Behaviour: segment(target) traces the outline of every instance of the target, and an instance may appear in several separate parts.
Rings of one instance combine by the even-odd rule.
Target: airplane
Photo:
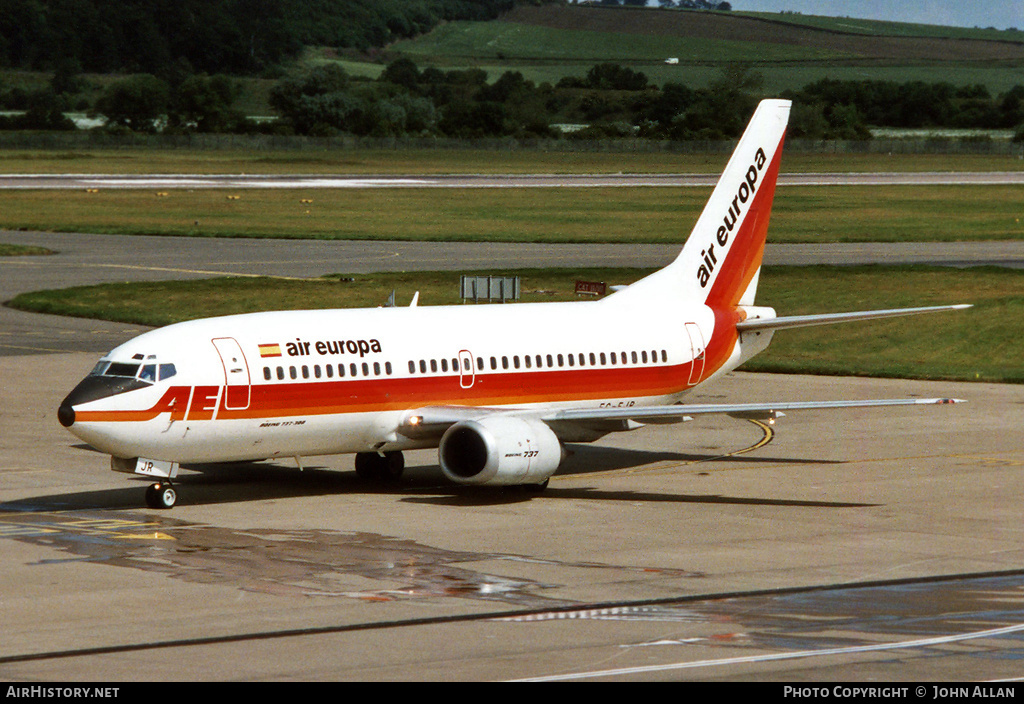
[[[392,482],[403,473],[405,450],[437,447],[440,469],[450,481],[464,485],[518,485],[541,491],[566,457],[565,443],[593,441],[609,433],[712,414],[770,420],[796,410],[956,403],[957,399],[889,399],[821,402],[688,404],[682,400],[692,389],[715,381],[766,348],[774,333],[780,329],[968,308],[956,305],[781,317],[771,308],[754,304],[791,102],[761,101],[677,259],[660,270],[599,300],[464,306],[418,306],[361,309],[260,312],[187,321],[147,332],[112,350],[61,402],[58,421],[87,444],[111,456],[111,469],[156,480],[145,490],[147,506],[170,509],[177,501],[176,479],[180,465],[293,458],[301,470],[304,457],[353,453],[359,477]]]

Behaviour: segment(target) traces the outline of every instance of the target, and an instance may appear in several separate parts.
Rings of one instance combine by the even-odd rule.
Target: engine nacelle
[[[440,465],[445,475],[454,482],[461,484],[521,485],[543,483],[555,472],[563,458],[563,449],[557,437],[545,423],[537,419],[513,416],[495,415],[476,420],[462,421],[450,427],[441,439],[439,446]]]

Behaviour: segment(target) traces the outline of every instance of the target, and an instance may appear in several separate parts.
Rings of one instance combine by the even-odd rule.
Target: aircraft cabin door
[[[224,408],[230,410],[243,410],[248,408],[250,403],[250,387],[251,381],[246,359],[238,342],[233,338],[219,338],[211,340],[221,359],[225,375],[225,385]]]
[[[692,386],[699,382],[703,374],[705,366],[705,351],[706,353],[704,338],[699,326],[694,323],[686,323],[684,327],[687,333],[690,342],[692,354],[692,363],[688,383]]]
[[[475,372],[474,361],[471,353],[466,350],[459,351],[460,375],[460,386],[464,389],[468,389],[472,387],[475,381]]]

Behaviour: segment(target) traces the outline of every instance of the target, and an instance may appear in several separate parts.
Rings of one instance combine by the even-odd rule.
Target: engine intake
[[[450,427],[441,439],[439,446],[439,461],[443,472],[452,481],[461,484],[521,485],[543,483],[556,471],[564,456],[560,441],[547,425],[538,419],[509,416],[490,416],[478,420],[462,421]]]

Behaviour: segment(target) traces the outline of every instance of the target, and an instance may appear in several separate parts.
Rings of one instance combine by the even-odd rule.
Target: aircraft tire
[[[176,504],[177,494],[173,486],[169,483],[154,483],[147,487],[145,495],[146,504],[151,508],[160,509],[170,509]]]

